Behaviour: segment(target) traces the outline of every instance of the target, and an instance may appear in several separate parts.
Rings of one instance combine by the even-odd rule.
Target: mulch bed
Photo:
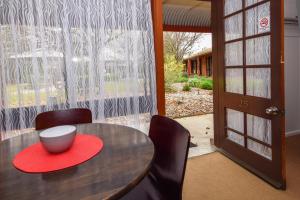
[[[188,92],[186,92],[182,91],[182,84],[174,84],[174,88],[176,88],[178,92],[170,93],[166,93],[166,115],[171,118],[178,118],[182,117],[199,115],[213,113],[213,91],[211,90],[205,90],[196,88],[192,88],[192,90]]]

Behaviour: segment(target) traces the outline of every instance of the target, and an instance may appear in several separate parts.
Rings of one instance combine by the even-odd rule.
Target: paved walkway
[[[175,120],[181,124],[187,129],[190,131],[191,135],[191,142],[198,145],[196,146],[198,147],[193,147],[189,149],[189,157],[192,157],[201,155],[213,152],[215,151],[215,147],[212,145],[214,136],[213,123],[213,114],[208,114],[204,115],[190,117],[187,117],[175,119]]]

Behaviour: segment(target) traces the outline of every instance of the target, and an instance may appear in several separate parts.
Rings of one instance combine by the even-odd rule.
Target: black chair
[[[90,110],[89,109],[81,108],[76,108],[74,109],[51,111],[38,114],[35,120],[36,130],[39,130],[61,125],[71,125],[85,123],[92,123],[92,114]]]
[[[153,116],[151,120],[149,135],[153,142],[155,147],[155,156],[153,164],[148,175],[132,190],[120,199],[125,200],[182,200],[182,190],[187,158],[190,139],[190,133],[177,122],[166,117],[158,116]]]

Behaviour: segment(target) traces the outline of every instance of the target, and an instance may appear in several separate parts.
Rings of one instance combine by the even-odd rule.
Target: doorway
[[[212,40],[211,33],[185,32],[183,28],[180,32],[168,31],[164,31],[164,58],[165,88],[166,116],[175,120],[188,129],[191,135],[191,140],[189,153],[189,157],[192,157],[207,154],[215,151],[215,148],[213,144],[214,135],[213,124],[213,97],[212,56]]]
[[[213,40],[213,63],[215,67],[213,71],[214,79],[214,121],[215,143],[221,152],[252,172],[278,188],[285,188],[284,147],[284,122],[283,66],[284,61],[283,52],[283,1],[268,0],[260,1],[224,0],[222,4],[217,0],[197,2],[202,4],[211,3],[212,24]],[[184,1],[176,1],[182,5],[184,5]],[[263,73],[270,78],[262,78]]]

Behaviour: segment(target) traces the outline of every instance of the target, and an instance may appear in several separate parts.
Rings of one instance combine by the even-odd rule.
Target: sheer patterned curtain
[[[52,110],[74,108],[88,108],[92,110],[94,122],[108,122],[126,125],[142,129],[143,125],[147,125],[152,114],[156,113],[156,95],[153,35],[150,0],[13,0],[0,0],[0,111],[0,125],[1,139],[5,139],[25,132],[34,127],[34,120],[38,113]]]

